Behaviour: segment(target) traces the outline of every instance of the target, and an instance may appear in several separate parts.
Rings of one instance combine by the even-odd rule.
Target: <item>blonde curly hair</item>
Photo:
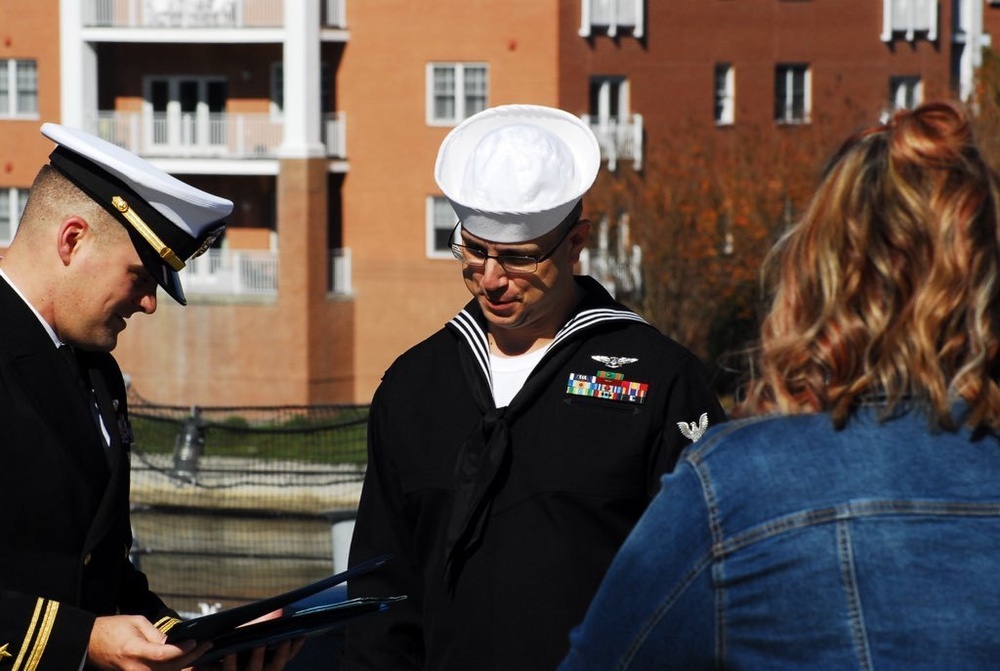
[[[767,256],[764,273],[774,284],[772,300],[761,330],[752,379],[735,415],[830,412],[837,427],[844,426],[854,406],[870,397],[884,403],[883,416],[902,403],[914,401],[926,408],[931,427],[956,428],[951,406],[960,396],[971,408],[965,424],[975,427],[1000,429],[1000,390],[995,379],[1000,328],[1000,249],[997,177],[975,146],[967,115],[953,103],[928,103],[914,110],[896,112],[887,123],[855,133],[836,152],[802,219],[786,233]]]

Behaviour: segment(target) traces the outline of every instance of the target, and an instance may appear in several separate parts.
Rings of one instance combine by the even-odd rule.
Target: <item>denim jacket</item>
[[[687,451],[617,555],[582,623],[571,634],[572,649],[560,670],[599,669],[967,669],[1000,668],[1000,444],[995,434],[972,436],[968,430],[931,432],[925,414],[911,409],[879,423],[875,409],[867,407],[855,413],[842,430],[835,430],[828,414],[752,419],[718,426]]]

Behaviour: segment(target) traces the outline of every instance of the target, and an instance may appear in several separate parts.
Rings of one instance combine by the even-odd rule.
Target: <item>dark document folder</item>
[[[167,632],[167,642],[175,642],[192,639],[199,642],[212,641],[214,646],[195,664],[204,664],[231,653],[269,645],[285,639],[314,636],[327,632],[356,617],[380,612],[406,596],[360,598],[324,603],[324,592],[328,590],[330,595],[341,595],[343,591],[329,589],[378,568],[390,559],[385,555],[360,564],[345,571],[282,594],[244,605],[178,623]],[[284,611],[280,618],[249,624],[247,623],[280,608]]]

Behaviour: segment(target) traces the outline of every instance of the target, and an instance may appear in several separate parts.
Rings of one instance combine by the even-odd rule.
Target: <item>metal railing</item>
[[[347,0],[323,0],[321,7],[321,25],[325,27],[334,28],[347,28],[346,8]]]
[[[608,162],[608,169],[612,171],[616,170],[618,159],[632,159],[634,170],[641,170],[643,161],[643,119],[641,115],[635,114],[625,117],[591,117],[585,114],[582,118],[596,135],[601,148],[602,158]]]
[[[184,270],[183,281],[186,293],[193,295],[260,296],[276,296],[278,291],[278,268],[279,258],[277,252],[257,250],[211,249],[203,255],[190,260]],[[329,293],[341,296],[352,295],[351,266],[351,254],[349,248],[329,250]]]
[[[332,294],[343,296],[350,296],[352,292],[351,273],[352,275],[351,258],[351,252],[350,248],[342,248],[330,250],[330,260],[329,264],[330,272],[330,284],[329,289]]]
[[[284,22],[283,0],[83,0],[83,25],[89,27],[161,28],[257,28],[282,27]],[[346,28],[346,0],[323,0],[321,7],[321,24],[326,27]]]
[[[233,159],[256,158],[277,158],[284,133],[284,123],[281,117],[264,113],[258,114],[206,113],[202,114],[102,111],[90,122],[88,130],[106,140],[145,157],[176,158],[220,158]],[[322,127],[323,139],[329,157],[346,158],[346,117],[342,112],[325,115]]]
[[[193,295],[268,296],[276,296],[278,289],[278,254],[270,251],[244,250],[210,249],[204,254],[189,261],[184,272],[183,281],[186,293]]]

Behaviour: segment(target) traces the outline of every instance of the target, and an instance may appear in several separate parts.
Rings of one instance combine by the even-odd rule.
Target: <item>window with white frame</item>
[[[926,36],[927,40],[932,41],[936,40],[938,35],[938,0],[883,0],[883,28],[881,37],[882,41],[889,42],[898,36],[902,36],[908,41],[914,41],[919,35]]]
[[[450,249],[451,235],[458,221],[455,212],[446,198],[442,196],[429,196],[426,201],[427,256],[433,258],[452,258]]]
[[[889,98],[890,106],[894,109],[912,109],[922,103],[922,84],[920,76],[891,76],[889,84]]]
[[[7,246],[12,240],[16,232],[18,223],[28,198],[29,189],[0,187],[0,246]]]
[[[35,116],[38,112],[38,85],[37,64],[36,60],[20,59],[0,59],[0,117]]]
[[[626,120],[629,114],[629,84],[627,79],[622,76],[595,75],[590,78],[589,111],[590,117],[594,120],[613,120],[622,121]]]
[[[486,108],[488,101],[488,70],[486,65],[481,63],[432,63],[427,65],[427,124],[432,125],[454,125]]]
[[[637,38],[642,38],[644,34],[645,14],[645,0],[581,0],[581,25],[579,33],[582,37],[588,37],[595,33],[604,33],[611,37],[616,36],[623,31]]]
[[[717,125],[729,125],[735,123],[735,72],[731,63],[719,63],[715,64],[714,79],[715,88],[714,99],[714,117]]]
[[[809,67],[805,64],[778,64],[775,69],[775,120],[779,123],[792,124],[807,123],[810,117],[811,95],[811,80]]]

